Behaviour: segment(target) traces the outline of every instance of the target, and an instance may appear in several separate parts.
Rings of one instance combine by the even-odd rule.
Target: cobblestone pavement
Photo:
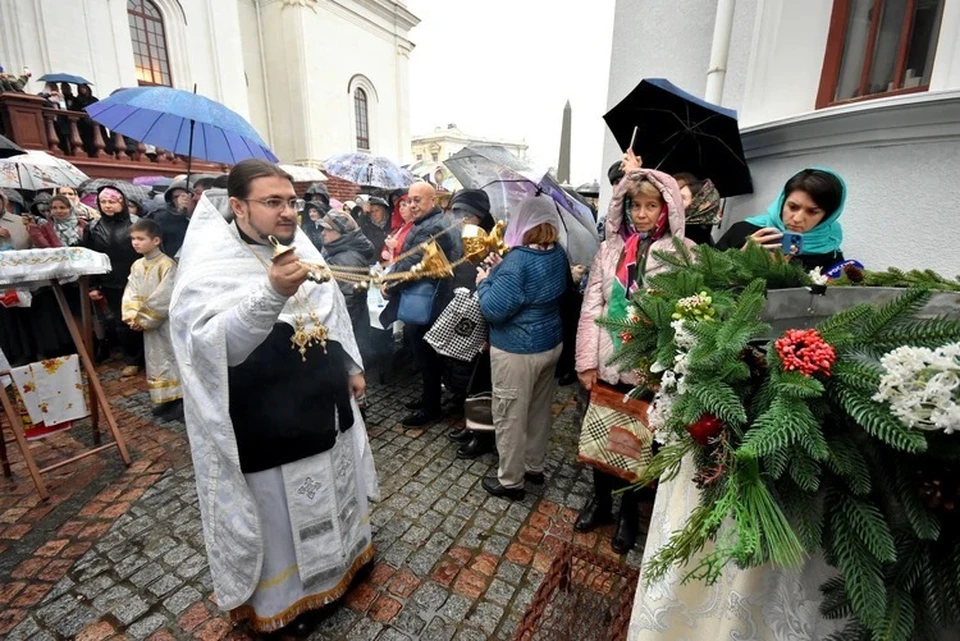
[[[180,422],[156,422],[150,414],[144,380],[120,381],[115,367],[101,373],[135,463],[126,469],[112,450],[47,475],[53,497],[40,503],[15,448],[10,451],[15,478],[0,480],[0,635],[10,641],[60,639],[99,641],[107,639],[249,639],[252,635],[243,627],[235,628],[215,606],[205,555],[192,468],[184,427]],[[526,500],[515,503],[488,496],[480,486],[481,477],[496,471],[493,454],[471,462],[455,459],[456,445],[444,437],[454,419],[423,430],[408,430],[399,425],[405,403],[417,395],[416,375],[370,388],[367,421],[384,499],[372,511],[376,560],[372,572],[349,592],[342,607],[334,608],[319,624],[310,639],[413,640],[510,639],[557,551],[568,541],[620,560],[609,546],[612,527],[583,536],[572,531],[576,513],[589,496],[590,473],[574,462],[577,434],[576,411],[569,388],[558,391],[545,486],[529,486]],[[32,446],[41,463],[69,455],[90,443],[90,427],[82,425]],[[639,549],[621,559],[635,568],[639,563]]]

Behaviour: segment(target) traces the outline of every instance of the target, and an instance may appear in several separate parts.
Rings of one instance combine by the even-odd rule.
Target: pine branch
[[[940,535],[940,523],[927,509],[920,499],[920,493],[916,483],[915,477],[905,466],[897,465],[893,475],[894,488],[901,507],[913,531],[920,540],[933,541],[938,539]]]
[[[740,398],[732,386],[725,382],[717,381],[702,382],[698,381],[689,386],[688,393],[698,400],[708,412],[713,414],[732,427],[742,426],[747,420],[747,415]]]
[[[830,451],[830,456],[827,460],[827,465],[847,482],[851,491],[855,495],[862,496],[870,493],[872,486],[870,469],[859,448],[849,437],[834,433],[827,437],[827,444]]]
[[[886,590],[881,566],[879,560],[871,554],[853,526],[848,521],[846,513],[840,508],[831,512],[830,528],[832,532],[831,543],[837,566],[846,580],[847,593],[854,611],[862,623],[870,629],[877,629],[884,623],[886,606]]]
[[[874,637],[887,641],[911,641],[915,618],[915,608],[911,598],[897,590],[893,590],[890,595],[887,606],[887,614],[879,635]]]
[[[924,452],[927,448],[927,443],[924,436],[907,428],[891,414],[888,408],[859,393],[848,389],[842,388],[837,390],[829,390],[834,401],[859,425],[869,434],[877,438],[898,450],[913,453]]]
[[[873,315],[863,324],[858,333],[860,340],[867,348],[878,334],[906,318],[914,316],[930,299],[930,291],[922,289],[910,289],[892,301],[876,308]]]
[[[863,500],[843,495],[837,508],[844,513],[845,521],[865,545],[871,554],[878,560],[882,562],[893,563],[896,559],[896,548],[891,531],[884,517],[875,505],[868,503]]]
[[[810,457],[801,452],[794,451],[788,470],[791,478],[798,487],[805,492],[812,493],[816,492],[820,486],[820,465]]]

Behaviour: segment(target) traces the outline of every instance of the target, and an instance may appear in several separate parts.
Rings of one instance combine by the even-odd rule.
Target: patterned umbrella
[[[336,154],[324,162],[326,173],[359,185],[384,189],[396,189],[410,186],[415,180],[414,176],[387,158],[360,152]]]
[[[32,150],[23,154],[0,160],[0,187],[7,187],[35,191],[63,186],[69,186],[78,187],[83,181],[88,180],[88,176],[67,161],[57,158],[45,152]]]
[[[150,198],[150,188],[134,184],[128,181],[113,179],[90,179],[85,181],[79,186],[78,190],[81,194],[94,193],[104,186],[112,186],[119,190],[129,199],[133,199],[142,203]]]
[[[587,205],[576,200],[561,188],[548,172],[535,172],[500,145],[472,145],[458,152],[443,162],[465,188],[484,190],[490,198],[492,215],[499,219],[508,219],[518,211],[521,202],[528,197],[540,195],[549,196],[556,204],[563,226],[560,231],[561,241],[572,264],[590,265],[599,245],[599,240],[592,212]]]

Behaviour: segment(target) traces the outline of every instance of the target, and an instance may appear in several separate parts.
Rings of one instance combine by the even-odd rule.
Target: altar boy
[[[144,340],[147,383],[151,399],[155,405],[154,414],[166,418],[182,418],[183,414],[181,389],[167,320],[176,270],[176,262],[160,250],[161,230],[158,223],[150,219],[140,219],[132,224],[130,233],[133,249],[143,257],[133,263],[122,301],[122,320],[134,330],[144,332]]]

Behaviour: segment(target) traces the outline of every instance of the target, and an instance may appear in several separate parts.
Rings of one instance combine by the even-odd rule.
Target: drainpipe
[[[274,146],[273,136],[272,115],[270,101],[271,93],[267,85],[268,79],[265,58],[261,11],[260,0],[254,0],[254,5],[256,14],[260,64],[263,85],[267,123],[267,141],[271,148]]]
[[[710,61],[707,76],[705,95],[705,100],[712,103],[720,104],[722,98],[735,10],[735,0],[718,0],[712,42]]]

